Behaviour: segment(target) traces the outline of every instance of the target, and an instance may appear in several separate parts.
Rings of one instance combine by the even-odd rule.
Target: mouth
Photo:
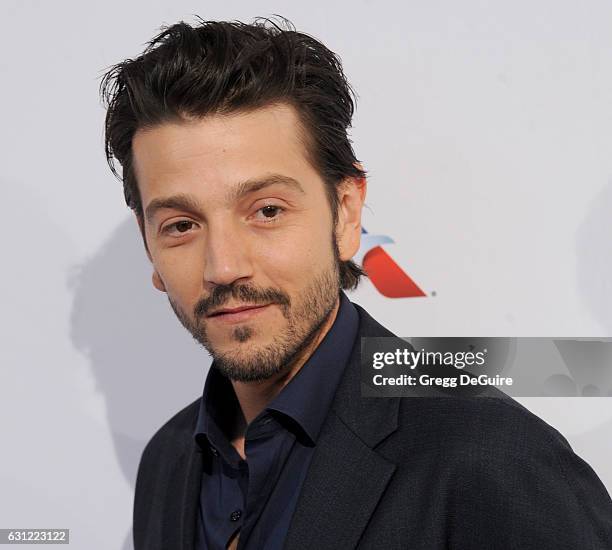
[[[210,319],[217,321],[234,323],[235,322],[240,322],[254,317],[267,310],[273,304],[267,304],[263,305],[249,305],[232,308],[222,308],[206,316]]]

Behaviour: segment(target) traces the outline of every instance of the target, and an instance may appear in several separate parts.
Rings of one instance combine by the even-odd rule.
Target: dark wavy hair
[[[312,37],[300,32],[285,18],[279,17],[279,24],[269,18],[256,18],[252,24],[238,22],[206,21],[198,18],[195,26],[182,22],[161,29],[160,33],[149,42],[141,55],[114,65],[103,76],[100,88],[103,103],[107,110],[105,122],[105,152],[111,171],[122,181],[126,203],[142,221],[143,207],[132,165],[132,138],[138,129],[173,121],[256,109],[277,103],[285,103],[294,107],[298,114],[307,157],[324,181],[335,225],[337,220],[338,202],[337,187],[346,177],[365,177],[366,172],[359,167],[348,134],[354,109],[354,93],[343,72],[340,59],[320,42]],[[350,260],[340,263],[340,284],[343,289],[355,289],[364,271]],[[115,160],[122,166],[122,176],[118,173]]]

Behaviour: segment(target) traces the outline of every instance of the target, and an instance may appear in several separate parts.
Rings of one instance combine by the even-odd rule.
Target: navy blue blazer
[[[423,550],[511,550],[612,550],[612,501],[606,489],[589,465],[576,455],[560,433],[513,400],[490,397],[453,398],[443,397],[370,398],[361,396],[360,365],[360,337],[395,336],[356,304],[360,319],[359,335],[325,422],[294,512],[285,543],[286,550],[402,549]],[[193,437],[200,402],[199,398],[168,421],[147,444],[140,461],[135,492],[133,527],[135,550],[193,550],[203,460]]]

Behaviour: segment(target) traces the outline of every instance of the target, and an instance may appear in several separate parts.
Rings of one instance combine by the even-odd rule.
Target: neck
[[[254,418],[271,402],[299,371],[314,352],[330,329],[336,318],[340,302],[337,298],[335,306],[316,336],[310,344],[281,372],[267,380],[254,382],[243,382],[231,381],[240,406],[240,412],[236,420],[234,430],[234,439],[243,437],[247,427]]]

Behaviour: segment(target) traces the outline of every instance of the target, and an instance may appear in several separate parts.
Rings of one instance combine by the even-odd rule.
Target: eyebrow
[[[261,178],[251,179],[241,182],[225,196],[227,203],[232,203],[240,199],[249,194],[273,185],[283,185],[302,194],[306,193],[299,182],[293,178],[279,174],[272,174]],[[150,224],[159,210],[166,209],[171,209],[182,210],[198,216],[202,217],[200,206],[197,200],[193,195],[183,193],[179,193],[171,196],[156,198],[151,201],[147,206],[145,210],[145,218]]]

